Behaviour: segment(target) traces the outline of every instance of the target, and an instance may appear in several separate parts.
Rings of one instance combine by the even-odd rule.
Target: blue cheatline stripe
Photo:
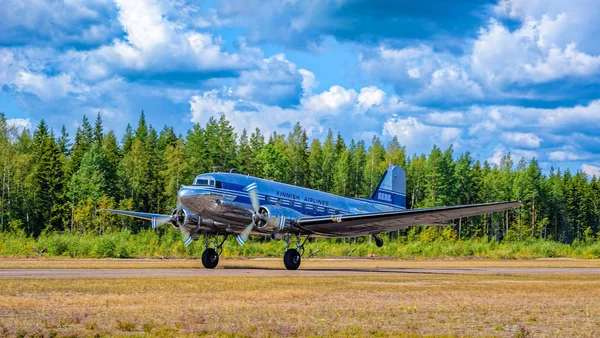
[[[192,242],[193,240],[191,236],[187,238],[184,243],[185,246],[189,246]]]
[[[256,183],[252,183],[248,185],[245,190],[248,191],[254,190],[257,189],[257,185]]]
[[[236,238],[237,242],[242,246],[243,246],[245,242],[241,236],[242,235],[237,235]]]

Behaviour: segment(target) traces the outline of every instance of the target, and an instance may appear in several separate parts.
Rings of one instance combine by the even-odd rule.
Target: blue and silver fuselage
[[[343,197],[336,195],[250,176],[232,173],[211,173],[197,176],[192,185],[181,187],[178,194],[178,202],[192,212],[204,218],[212,219],[218,222],[225,222],[233,226],[244,226],[252,219],[253,209],[247,187],[252,184],[256,184],[259,202],[261,206],[280,208],[293,217],[335,215],[402,210],[406,209],[401,205],[397,205],[376,199],[364,199]],[[385,189],[378,187],[379,196],[386,194]],[[394,198],[406,198],[402,195],[394,194]],[[384,200],[393,200],[384,196]]]

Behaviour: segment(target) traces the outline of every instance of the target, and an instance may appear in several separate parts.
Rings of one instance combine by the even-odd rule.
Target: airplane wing
[[[158,214],[150,213],[138,212],[121,210],[107,209],[98,209],[101,211],[127,216],[150,221],[152,222],[152,228],[156,228],[158,226],[167,222],[171,220],[171,215]]]
[[[418,225],[438,225],[442,221],[468,217],[507,210],[519,206],[521,202],[499,202],[492,203],[416,209],[398,211],[354,214],[331,216],[302,217],[296,220],[295,225],[303,231],[317,236],[328,237],[353,237],[395,231]]]

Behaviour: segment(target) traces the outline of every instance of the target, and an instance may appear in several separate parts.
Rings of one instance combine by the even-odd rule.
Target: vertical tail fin
[[[382,177],[371,198],[373,200],[387,203],[406,208],[406,173],[400,166],[390,165]]]

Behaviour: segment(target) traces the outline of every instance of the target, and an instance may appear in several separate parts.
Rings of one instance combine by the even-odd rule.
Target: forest
[[[57,133],[42,120],[33,130],[19,130],[8,125],[4,116],[0,113],[0,233],[21,235],[30,238],[61,234],[86,237],[120,232],[125,229],[134,235],[150,226],[143,222],[98,212],[98,208],[113,208],[169,214],[175,206],[177,189],[182,185],[190,183],[195,175],[215,170],[224,171],[235,168],[242,173],[351,197],[369,197],[390,162],[403,167],[407,174],[407,208],[415,208],[514,200],[522,201],[521,207],[507,212],[455,220],[444,236],[460,240],[483,239],[500,243],[520,242],[535,239],[565,243],[582,242],[595,242],[599,236],[600,210],[600,184],[597,177],[588,177],[583,171],[573,172],[554,167],[544,174],[536,160],[514,159],[510,153],[505,154],[498,165],[478,161],[468,152],[456,154],[452,147],[443,150],[436,146],[427,154],[413,154],[395,138],[385,144],[375,136],[368,145],[363,141],[347,140],[330,129],[325,140],[309,139],[306,130],[298,123],[288,135],[274,133],[264,136],[260,130],[235,130],[224,116],[210,119],[205,125],[195,124],[183,135],[177,135],[172,127],[166,126],[159,130],[147,124],[143,111],[136,127],[128,125],[122,138],[118,140],[114,131],[104,130],[100,112],[93,123],[84,115],[72,139],[64,127]],[[400,239],[427,231],[427,227],[417,227],[388,235]],[[441,230],[435,230],[432,236],[442,236]]]

